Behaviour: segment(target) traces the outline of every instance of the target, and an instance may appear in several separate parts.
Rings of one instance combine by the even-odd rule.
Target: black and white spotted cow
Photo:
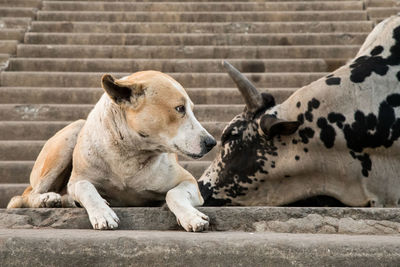
[[[316,196],[328,196],[336,199],[349,206],[400,206],[400,16],[393,16],[383,21],[370,33],[355,59],[331,74],[312,83],[298,90],[281,104],[275,105],[274,98],[269,94],[260,94],[243,75],[226,62],[224,64],[245,99],[246,107],[243,113],[236,116],[222,132],[220,153],[198,181],[206,205],[284,205]]]

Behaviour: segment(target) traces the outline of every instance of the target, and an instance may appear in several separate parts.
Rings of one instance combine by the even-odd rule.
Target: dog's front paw
[[[40,207],[43,208],[50,208],[61,207],[61,197],[59,194],[52,192],[47,192],[49,193],[44,193],[39,195]]]
[[[186,231],[191,232],[189,231],[197,232],[204,231],[208,229],[209,225],[209,217],[206,215],[197,210],[194,213],[188,214],[177,219],[178,224],[182,226]]]
[[[94,229],[99,230],[116,229],[120,220],[112,209],[108,207],[100,209],[99,209],[88,212],[89,214],[89,219]]]

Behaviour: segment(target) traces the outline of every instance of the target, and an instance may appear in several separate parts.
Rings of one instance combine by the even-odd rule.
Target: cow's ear
[[[122,86],[116,83],[116,80],[112,75],[108,74],[104,74],[102,77],[102,86],[105,91],[115,103],[120,104],[125,101],[130,102],[130,97],[131,99],[132,92],[131,88],[124,86]]]
[[[297,121],[288,121],[279,119],[271,115],[267,114],[266,114],[261,117],[260,122],[260,127],[265,134],[269,138],[271,138],[277,135],[288,135],[292,134],[297,131],[297,130],[300,125],[301,124]]]

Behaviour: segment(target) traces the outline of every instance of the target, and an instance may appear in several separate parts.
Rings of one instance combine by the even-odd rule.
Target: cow
[[[242,74],[227,62],[223,63],[244,98],[246,108],[227,125],[222,133],[220,149],[215,159],[198,181],[206,206],[233,205],[285,205],[319,196],[334,198],[347,206],[396,207],[400,204],[400,96],[400,15],[389,18],[378,24],[368,36],[354,59],[332,73],[298,90],[281,104],[276,104],[273,96],[269,93],[260,93]]]

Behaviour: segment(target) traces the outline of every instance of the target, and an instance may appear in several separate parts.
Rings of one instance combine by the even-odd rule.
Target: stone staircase
[[[221,59],[227,59],[244,73],[262,90],[270,90],[280,103],[297,89],[337,68],[355,55],[359,47],[376,22],[399,11],[398,0],[242,0],[218,1],[204,0],[175,2],[166,0],[85,0],[54,1],[38,0],[0,0],[0,58],[3,70],[0,74],[0,208],[5,207],[11,196],[21,193],[29,182],[29,174],[35,159],[45,141],[57,131],[73,120],[84,118],[102,93],[100,78],[105,72],[120,76],[141,70],[154,69],[169,73],[185,87],[196,105],[195,112],[199,119],[212,134],[218,138],[227,122],[243,109],[243,102],[237,90],[220,65]],[[53,266],[87,265],[106,266],[126,265],[223,266],[251,265],[262,266],[396,266],[400,260],[400,222],[397,209],[225,207],[223,208],[199,208],[210,216],[211,232],[202,234],[176,232],[178,228],[173,215],[163,208],[139,208],[115,209],[121,220],[121,231],[103,232],[92,231],[84,209],[32,209],[0,210],[0,251],[1,265],[8,266],[46,265]],[[196,161],[181,158],[180,163],[198,178],[216,154],[213,150],[204,159]],[[42,228],[64,228],[55,230]]]
[[[270,89],[281,103],[295,90],[315,80],[338,67],[354,56],[357,50],[373,27],[363,1],[346,0],[334,1],[198,1],[194,2],[150,1],[62,1],[0,0],[1,12],[11,16],[31,14],[33,21],[25,20],[25,28],[19,31],[20,42],[25,31],[23,42],[18,44],[16,50],[10,49],[4,52],[17,55],[8,59],[8,68],[1,73],[0,104],[0,207],[4,207],[11,196],[21,192],[29,181],[30,170],[37,155],[46,140],[71,121],[85,117],[102,93],[99,80],[102,74],[111,73],[120,76],[141,70],[153,69],[169,73],[185,87],[195,104],[195,112],[198,118],[212,134],[218,138],[227,122],[243,109],[242,99],[228,76],[220,66],[221,59],[227,59],[244,73],[262,90]],[[214,156],[214,150],[199,162],[182,158],[180,163],[198,178]],[[37,12],[29,6],[42,7]],[[370,0],[371,5],[382,2]],[[17,41],[11,41],[15,47]]]

